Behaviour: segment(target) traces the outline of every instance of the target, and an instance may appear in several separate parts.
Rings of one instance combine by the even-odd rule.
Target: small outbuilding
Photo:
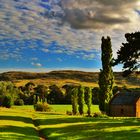
[[[140,117],[140,92],[120,92],[116,94],[115,94],[113,98],[111,100],[109,106],[110,110],[109,111],[110,116],[117,117]]]

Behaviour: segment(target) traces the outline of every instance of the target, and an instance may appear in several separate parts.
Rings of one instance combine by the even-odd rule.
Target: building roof
[[[136,102],[140,97],[140,92],[120,92],[115,95],[114,96],[111,101],[110,104],[113,105],[132,105],[136,103]]]

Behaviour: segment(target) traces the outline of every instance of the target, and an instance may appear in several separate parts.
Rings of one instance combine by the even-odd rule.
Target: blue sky
[[[116,53],[120,46],[122,42],[125,42],[124,35],[127,32],[134,32],[140,30],[140,0],[115,0],[109,0],[64,0],[1,0],[0,3],[0,72],[14,70],[45,72],[46,71],[64,69],[80,70],[89,71],[98,71],[101,67],[100,55],[101,55],[100,49],[102,36],[111,36],[112,40],[113,55],[116,57]],[[120,65],[114,69],[116,70],[120,70]]]

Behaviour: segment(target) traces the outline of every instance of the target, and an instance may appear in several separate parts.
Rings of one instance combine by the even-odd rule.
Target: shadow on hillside
[[[26,139],[32,140],[36,140],[40,139],[38,137],[38,135],[35,129],[36,128],[30,127],[26,127],[12,126],[1,126],[0,129],[0,133],[1,131],[0,135],[0,139],[4,139],[5,140],[8,135],[11,137],[13,137],[13,140]],[[2,131],[3,133],[6,135],[2,135]],[[13,133],[15,134],[10,134]]]
[[[138,129],[134,127],[133,130],[127,130],[129,129],[124,130],[125,128],[121,130],[121,127],[119,130],[119,127],[131,126],[139,126],[139,123],[135,124],[134,123],[130,124],[125,122],[123,123],[119,123],[119,122],[117,123],[95,123],[85,124],[71,125],[63,127],[53,128],[45,128],[41,130],[42,135],[43,134],[52,140],[57,140],[62,139],[66,140],[75,138],[78,140],[114,140],[130,140],[134,139],[135,140],[139,140],[139,132],[136,130]],[[118,128],[115,132],[115,127],[116,129],[118,126]],[[54,134],[56,135],[52,135],[52,133]]]
[[[7,120],[18,121],[26,123],[31,123],[32,125],[32,119],[30,118],[18,116],[8,116],[0,115],[0,120]]]

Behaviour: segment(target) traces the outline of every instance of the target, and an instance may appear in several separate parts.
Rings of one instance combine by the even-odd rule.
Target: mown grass
[[[66,114],[67,111],[72,111],[72,106],[70,105],[51,105],[52,109],[52,112],[62,114]],[[95,112],[100,112],[99,109],[98,105],[92,105],[91,109],[93,114]],[[85,114],[87,112],[87,108],[85,105],[84,110]]]
[[[97,118],[89,117],[91,118],[76,116],[57,115],[49,114],[38,114],[38,118],[36,118],[36,121],[40,130],[42,134],[50,140],[139,140],[140,129],[139,122],[140,124],[140,119],[132,118],[123,119],[125,118],[118,119],[116,117],[115,119],[111,118]]]
[[[23,108],[25,108],[24,110],[20,109],[12,109],[0,108],[0,140],[20,140],[18,139],[25,140],[39,140],[38,134],[33,124],[32,117],[33,112],[26,110],[26,107]]]
[[[140,134],[140,119],[138,118],[99,118],[80,116],[70,116],[65,114],[66,109],[67,110],[71,111],[71,106],[69,105],[52,105],[54,111],[49,113],[35,112],[34,113],[33,106],[23,106],[19,107],[15,106],[11,109],[6,109],[0,108],[0,140],[17,140],[21,139],[26,140],[35,140],[39,139],[38,133],[37,133],[34,125],[33,124],[32,117],[33,119],[37,129],[39,130],[39,133],[47,138],[47,140],[139,140]],[[93,112],[97,112],[99,111],[98,106],[93,106],[92,109],[92,114]]]

